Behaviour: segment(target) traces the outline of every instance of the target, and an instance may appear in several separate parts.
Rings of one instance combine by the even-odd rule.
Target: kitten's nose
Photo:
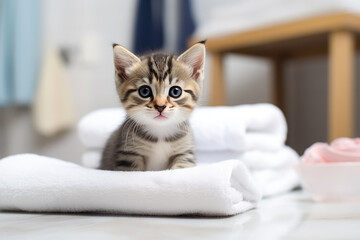
[[[166,105],[158,106],[160,105],[155,105],[154,107],[161,113],[166,107]]]

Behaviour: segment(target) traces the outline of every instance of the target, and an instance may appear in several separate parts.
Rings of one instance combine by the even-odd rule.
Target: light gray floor
[[[306,194],[299,191],[276,197],[265,199],[260,202],[258,208],[236,216],[224,218],[185,218],[113,216],[105,216],[58,214],[44,214],[8,213],[0,212],[0,239],[10,240],[15,239],[83,239],[87,240],[96,239],[202,239],[210,240],[249,239],[360,239],[360,202],[340,203],[313,203]]]

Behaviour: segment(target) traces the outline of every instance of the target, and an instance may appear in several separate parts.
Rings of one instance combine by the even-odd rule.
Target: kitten
[[[195,166],[194,141],[188,119],[200,96],[204,74],[205,50],[205,42],[201,42],[194,45],[178,57],[161,53],[154,53],[140,58],[121,46],[114,44],[113,48],[116,80],[116,88],[121,101],[127,113],[126,121],[110,137],[103,152],[100,169],[126,171],[147,171],[183,168]]]

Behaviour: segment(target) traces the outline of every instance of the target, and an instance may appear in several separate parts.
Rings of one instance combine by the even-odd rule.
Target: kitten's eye
[[[176,86],[172,87],[171,87],[169,91],[169,95],[174,98],[176,98],[180,97],[182,93],[182,89],[180,87]]]
[[[143,98],[147,98],[151,96],[152,92],[150,87],[148,86],[141,86],[138,91],[140,96]]]

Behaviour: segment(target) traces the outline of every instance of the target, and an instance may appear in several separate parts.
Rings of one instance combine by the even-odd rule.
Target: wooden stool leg
[[[353,137],[355,132],[354,131],[355,126],[354,115],[355,108],[354,107],[354,88],[355,86],[354,73],[355,39],[353,33],[346,31],[337,31],[330,34],[329,45],[329,78],[328,101],[328,140],[330,141],[340,137]]]
[[[221,105],[226,105],[225,86],[224,76],[223,71],[223,55],[220,53],[212,53],[212,58],[211,75],[211,79],[210,100],[210,105],[214,106]]]
[[[272,83],[273,91],[273,103],[277,106],[284,112],[284,93],[283,74],[282,70],[283,72],[282,65],[283,67],[283,62],[281,58],[274,58],[273,61],[273,85]]]

